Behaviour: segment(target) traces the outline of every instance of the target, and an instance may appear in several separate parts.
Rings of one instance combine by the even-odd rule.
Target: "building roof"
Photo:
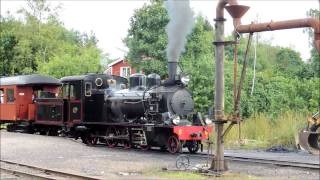
[[[0,78],[0,85],[39,85],[43,84],[50,85],[61,85],[60,81],[58,79],[51,77],[42,75],[34,74],[32,75],[23,75],[8,77],[4,77]]]
[[[119,59],[115,61],[109,64],[108,63],[108,67],[114,66],[114,65],[126,60],[122,59]]]

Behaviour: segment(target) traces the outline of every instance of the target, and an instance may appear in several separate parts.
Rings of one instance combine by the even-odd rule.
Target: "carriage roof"
[[[0,78],[0,86],[9,85],[61,85],[60,81],[58,79],[51,77],[43,75],[35,74],[31,75],[21,75],[17,76],[5,77]]]

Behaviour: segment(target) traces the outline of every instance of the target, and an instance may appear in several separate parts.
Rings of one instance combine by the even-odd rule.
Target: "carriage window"
[[[91,82],[86,82],[85,85],[85,96],[91,96],[92,84]]]
[[[7,93],[7,101],[8,103],[13,102],[14,102],[14,89],[7,89],[6,93],[7,91],[6,95]]]
[[[2,89],[0,89],[0,104],[4,103],[4,90]]]
[[[80,90],[79,85],[75,84],[70,84],[70,99],[76,100],[80,100],[81,92],[81,88]]]

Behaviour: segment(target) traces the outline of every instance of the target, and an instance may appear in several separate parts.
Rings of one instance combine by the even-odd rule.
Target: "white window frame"
[[[125,77],[129,77],[131,73],[131,68],[128,66],[123,66],[125,67],[120,67],[120,76]]]

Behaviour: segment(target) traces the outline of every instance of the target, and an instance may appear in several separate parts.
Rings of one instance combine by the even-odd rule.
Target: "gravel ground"
[[[20,163],[78,174],[93,176],[104,179],[162,179],[160,178],[141,175],[142,172],[160,170],[165,167],[170,168],[174,168],[177,155],[172,155],[156,151],[126,150],[120,148],[114,149],[107,148],[101,145],[96,147],[90,147],[71,139],[59,137],[54,137],[16,133],[9,133],[3,130],[0,133],[0,143],[1,159]],[[248,164],[244,163],[230,162],[229,165],[230,172],[253,175],[268,179],[319,179],[320,172],[314,171],[308,171],[299,169],[282,167],[267,165]],[[257,156],[284,159],[288,158],[299,161],[319,162],[319,157],[303,153],[272,153],[253,151],[247,151],[241,150],[239,151],[226,151],[226,154],[236,154],[240,156]],[[205,160],[191,159],[192,164],[205,163]],[[131,176],[128,172],[134,172]]]

